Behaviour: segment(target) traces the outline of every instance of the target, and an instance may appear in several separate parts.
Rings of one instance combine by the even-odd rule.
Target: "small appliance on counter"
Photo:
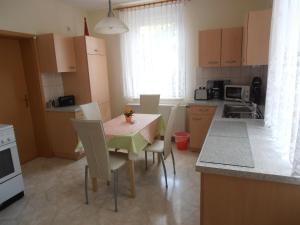
[[[75,96],[73,95],[67,95],[69,96],[64,96],[58,97],[58,107],[74,106],[75,104]]]
[[[223,100],[224,98],[224,86],[227,85],[228,85],[232,82],[229,80],[208,80],[207,83],[208,94],[210,99],[219,99]]]
[[[224,99],[229,101],[233,101],[248,102],[250,101],[250,86],[240,85],[225,85]]]
[[[259,105],[262,103],[261,100],[261,91],[262,81],[260,77],[254,77],[252,81],[251,87],[250,90],[250,100],[255,103]]]
[[[0,210],[6,207],[24,196],[24,186],[22,174],[16,142],[13,125],[0,125]]]
[[[73,95],[70,95],[66,96],[62,96],[55,99],[50,99],[52,100],[47,101],[46,106],[46,108],[54,108],[61,107],[74,106],[75,104],[75,96]]]
[[[194,100],[208,100],[209,98],[208,91],[206,87],[202,86],[202,87],[200,86],[198,90],[197,88],[194,92]]]

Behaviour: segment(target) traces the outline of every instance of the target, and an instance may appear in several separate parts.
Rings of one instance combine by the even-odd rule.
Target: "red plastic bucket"
[[[175,140],[176,146],[178,150],[187,150],[188,148],[188,142],[190,135],[189,133],[185,132],[176,132],[174,136],[175,136]]]

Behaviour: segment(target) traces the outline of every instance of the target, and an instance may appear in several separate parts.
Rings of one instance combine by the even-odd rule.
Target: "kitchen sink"
[[[234,103],[230,104],[225,104],[224,106],[223,113],[223,117],[226,118],[238,118],[257,119],[263,119],[263,116],[256,104],[250,103]]]

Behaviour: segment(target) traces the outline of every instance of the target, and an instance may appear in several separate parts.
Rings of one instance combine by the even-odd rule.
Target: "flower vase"
[[[129,116],[125,116],[127,124],[128,123],[132,123],[132,116],[127,117]]]

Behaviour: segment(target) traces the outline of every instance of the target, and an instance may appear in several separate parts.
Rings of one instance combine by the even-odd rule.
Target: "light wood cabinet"
[[[66,37],[54,34],[45,34],[37,36],[37,40],[39,57],[40,71],[46,73],[70,72],[76,72],[76,65],[74,45],[74,41],[72,37]]]
[[[65,158],[76,160],[83,156],[80,152],[75,152],[76,147],[78,143],[78,138],[76,133],[71,123],[70,119],[82,119],[83,117],[82,112],[64,112],[50,111],[46,113],[47,129],[50,140],[53,153],[55,156]]]
[[[236,27],[234,28],[229,28],[210,30],[199,31],[199,65],[202,67],[221,67],[240,66],[242,59],[242,47],[243,27]]]
[[[221,58],[220,54],[221,46],[221,29],[216,29],[212,30],[208,30],[200,31],[199,34],[199,65],[203,67],[220,67],[221,63]]]
[[[187,108],[188,122],[188,130],[190,134],[190,146],[191,150],[196,151],[200,151],[204,142],[211,123],[216,109],[215,107],[208,106],[192,105]]]
[[[236,28],[228,28],[222,29],[222,37],[221,58],[221,65],[222,67],[241,66],[242,62],[242,45],[243,33],[243,29],[242,27],[238,27]]]
[[[102,39],[97,38],[88,36],[85,37],[86,43],[86,48],[87,54],[95,54],[106,55],[105,41]]]
[[[270,32],[271,24],[271,17],[272,13],[271,9],[269,10],[253,11],[248,13],[245,19],[243,35],[243,65],[268,65],[269,47]]]
[[[107,66],[107,59],[105,53],[105,44],[104,40],[91,37],[82,36],[74,38],[75,42],[75,46],[77,66],[77,72],[73,75],[67,75],[63,76],[64,90],[66,95],[72,94],[75,95],[76,103],[79,104],[83,104],[91,102],[97,102],[99,105],[103,120],[106,121],[111,119],[109,84]],[[96,51],[92,52],[90,51],[94,49],[99,49]]]

